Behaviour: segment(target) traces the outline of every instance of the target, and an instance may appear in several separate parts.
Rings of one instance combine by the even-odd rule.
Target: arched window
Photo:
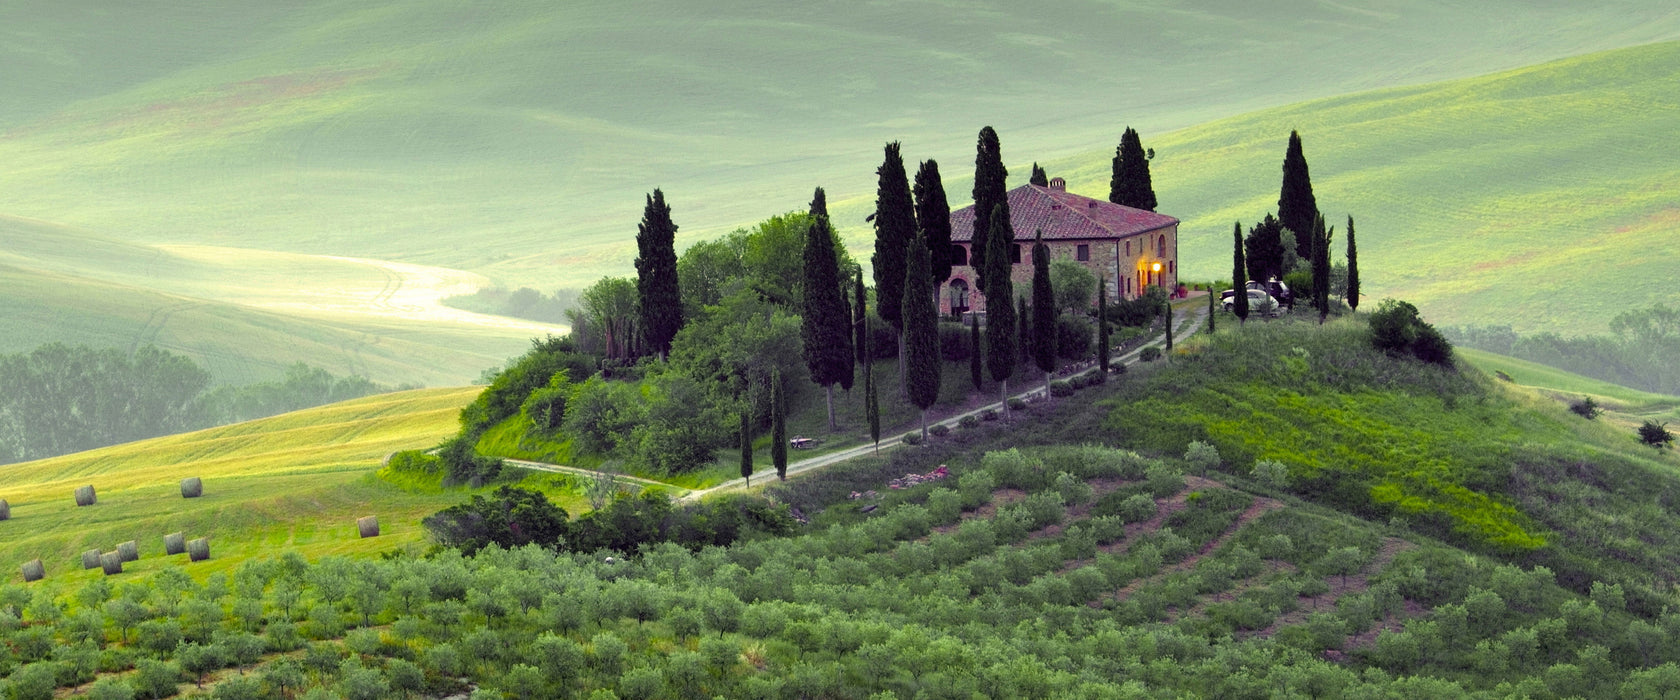
[[[961,278],[954,278],[949,284],[949,293],[950,309],[952,313],[961,313],[966,311],[969,307],[968,299],[969,289],[967,282]],[[957,250],[961,250],[961,246],[957,246]]]
[[[954,266],[964,266],[968,265],[967,250],[964,246],[952,244],[951,249],[951,264]]]
[[[1164,235],[1159,237],[1158,250],[1157,257],[1165,257],[1165,250],[1166,240]]]

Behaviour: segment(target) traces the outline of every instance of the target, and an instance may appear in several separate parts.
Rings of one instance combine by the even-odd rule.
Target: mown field
[[[184,557],[164,558],[163,535],[180,531],[191,537],[210,537],[213,560],[191,567],[196,574],[230,570],[243,561],[294,551],[314,559],[327,554],[371,555],[419,545],[423,538],[419,519],[465,498],[462,493],[407,479],[383,480],[374,476],[386,455],[398,450],[430,447],[456,430],[458,412],[477,392],[472,388],[449,388],[387,394],[240,424],[111,447],[57,458],[0,467],[0,497],[10,502],[12,519],[0,523],[0,560],[14,576],[22,562],[39,557],[46,565],[51,586],[75,586],[99,574],[81,571],[79,554],[88,549],[114,550],[119,542],[138,540],[142,559],[127,566],[142,576],[167,567],[184,566]],[[359,540],[354,519],[366,515],[378,515],[383,531],[378,539]],[[196,499],[182,499],[178,482],[194,475],[204,480],[205,495]],[[81,485],[95,485],[98,504],[77,508],[71,493]]]
[[[1229,277],[1231,223],[1240,220],[1248,226],[1276,208],[1283,152],[1290,130],[1301,131],[1319,207],[1340,233],[1349,214],[1355,217],[1367,304],[1387,295],[1412,301],[1434,322],[1510,325],[1522,332],[1554,331],[1569,334],[1603,332],[1616,312],[1680,300],[1670,281],[1680,255],[1673,241],[1680,228],[1680,142],[1672,137],[1680,102],[1670,84],[1680,62],[1680,43],[1662,43],[1590,55],[1464,80],[1341,96],[1246,114],[1144,139],[1158,153],[1152,167],[1161,210],[1183,218],[1181,248],[1186,278]],[[1112,150],[1049,163],[1050,173],[1068,178],[1070,189],[1105,197]]]

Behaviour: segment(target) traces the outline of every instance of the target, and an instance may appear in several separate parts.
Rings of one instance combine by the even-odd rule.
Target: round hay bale
[[[207,538],[197,538],[187,542],[187,548],[191,562],[196,562],[205,560],[210,558],[210,550]]]
[[[43,563],[39,558],[22,564],[22,574],[25,581],[30,582],[39,581],[45,577],[45,571]]]
[[[10,520],[10,507],[8,502],[4,499],[0,499],[0,521]]]
[[[101,567],[101,551],[98,549],[93,549],[84,552],[81,557],[84,570]]]
[[[182,480],[180,485],[182,498],[196,498],[202,496],[203,492],[203,484],[201,478],[197,477],[193,477]]]
[[[77,506],[89,506],[94,505],[97,501],[95,490],[91,484],[86,486],[80,487],[75,490],[75,498]]]
[[[186,546],[183,532],[167,534],[164,538],[166,555],[178,555],[186,552]]]
[[[123,561],[120,552],[106,552],[100,555],[100,561],[104,574],[109,575],[121,574],[123,571]]]
[[[118,545],[117,551],[125,562],[137,561],[139,558],[138,542],[131,540]]]
[[[357,525],[361,538],[377,537],[380,533],[380,527],[376,516],[367,516],[357,519]]]

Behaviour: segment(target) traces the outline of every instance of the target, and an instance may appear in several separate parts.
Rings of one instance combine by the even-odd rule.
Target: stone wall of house
[[[1046,241],[1053,259],[1060,257],[1079,260],[1079,247],[1085,246],[1087,259],[1080,262],[1101,279],[1107,280],[1109,299],[1136,298],[1149,286],[1162,286],[1170,291],[1178,285],[1177,260],[1177,225],[1118,239],[1067,240]],[[983,313],[987,303],[974,284],[979,271],[965,264],[953,265],[951,278],[941,290],[940,312],[945,315],[961,310],[966,302],[967,311]],[[1012,268],[1012,278],[1017,294],[1026,293],[1030,288],[1032,277],[1031,253],[1032,241],[1017,238],[1021,259]],[[962,248],[962,260],[968,260],[968,243],[952,244]],[[1158,262],[1162,266],[1158,273],[1152,268]]]

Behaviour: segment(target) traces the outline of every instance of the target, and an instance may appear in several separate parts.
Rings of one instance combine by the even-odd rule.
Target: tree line
[[[1680,309],[1658,304],[1647,308],[1622,311],[1611,319],[1608,333],[1566,336],[1555,332],[1519,334],[1510,325],[1443,327],[1442,332],[1455,343],[1540,363],[1601,380],[1656,393],[1680,394]]]
[[[131,353],[118,349],[52,343],[28,352],[0,356],[0,463],[31,460],[262,417],[392,390],[359,376],[336,377],[322,369],[298,363],[287,368],[283,379],[240,386],[212,386],[210,374],[187,357],[146,345]]]
[[[1233,232],[1233,312],[1244,321],[1250,311],[1244,288],[1247,281],[1263,282],[1275,279],[1283,282],[1297,298],[1307,298],[1322,322],[1330,315],[1332,295],[1336,295],[1355,311],[1361,301],[1357,248],[1353,217],[1348,215],[1346,227],[1345,262],[1333,262],[1331,251],[1335,236],[1335,226],[1326,227],[1326,219],[1318,208],[1299,132],[1292,131],[1287,145],[1277,214],[1268,213],[1244,235],[1242,221],[1236,222]]]

